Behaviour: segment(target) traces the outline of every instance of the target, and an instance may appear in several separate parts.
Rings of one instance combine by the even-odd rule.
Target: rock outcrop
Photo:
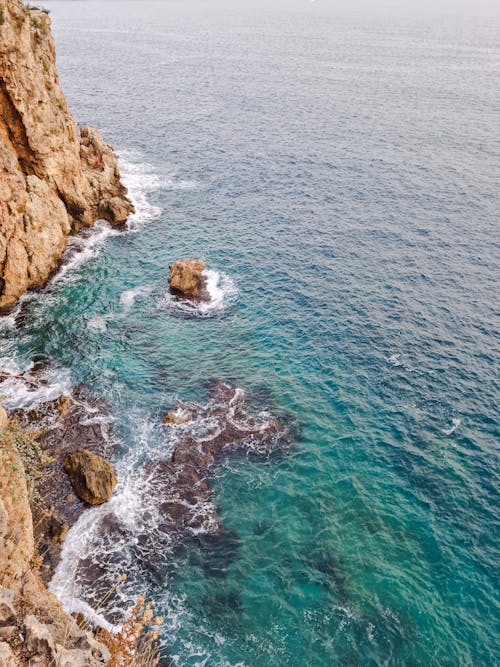
[[[17,431],[17,440],[26,442],[22,449],[33,451],[34,459],[29,465],[36,470],[41,465],[43,474],[36,474],[36,493],[31,499],[31,507],[39,553],[44,554],[40,570],[42,579],[48,583],[59,561],[62,541],[66,532],[77,520],[88,505],[76,495],[73,485],[63,468],[64,462],[71,453],[83,449],[101,457],[110,458],[113,453],[114,438],[112,428],[112,419],[109,407],[105,402],[89,394],[82,386],[73,388],[71,393],[54,400],[38,404],[35,409],[18,409],[11,414],[11,430]],[[28,377],[34,391],[45,381],[47,369],[42,366],[40,370],[32,369]],[[33,441],[35,446],[29,447],[29,440]],[[0,377],[0,392],[2,382]]]
[[[174,293],[187,298],[199,298],[203,287],[203,278],[202,273],[205,269],[205,263],[201,260],[188,259],[177,261],[169,266],[169,275],[168,280],[170,288]]]
[[[7,412],[4,407],[0,405],[0,431],[7,427],[9,422]]]
[[[278,455],[288,449],[287,430],[281,421],[267,414],[250,415],[245,392],[217,380],[211,382],[208,400],[205,405],[177,400],[169,414],[177,419],[168,419],[164,427],[168,436],[165,449],[165,458],[149,461],[140,475],[137,488],[136,504],[140,511],[140,521],[124,522],[111,504],[99,514],[95,528],[100,539],[93,549],[78,561],[75,571],[79,597],[92,606],[112,589],[117,572],[128,572],[127,584],[133,590],[146,580],[157,581],[167,561],[186,538],[205,536],[216,541],[225,539],[225,530],[219,516],[211,483],[220,462],[238,454],[252,457]],[[127,596],[122,588],[107,597],[101,608],[107,619],[113,623],[122,620],[118,612]],[[180,416],[189,416],[187,420],[179,421]],[[175,429],[175,439],[170,438],[173,434],[169,429]]]
[[[25,290],[44,283],[55,268],[70,235],[102,218],[115,225],[124,223],[133,209],[122,184],[115,156],[98,131],[89,127],[78,128],[75,120],[68,110],[55,67],[55,46],[50,29],[50,19],[44,11],[26,8],[19,0],[0,0],[0,309],[10,308]]]
[[[79,450],[70,454],[65,458],[64,467],[69,476],[76,494],[81,499],[85,502],[91,505],[101,504],[109,500],[117,483],[117,479],[113,466],[103,458],[86,450]]]
[[[94,638],[92,634],[79,628],[74,619],[63,611],[59,602],[44,586],[39,576],[36,558],[30,502],[30,493],[25,472],[25,451],[22,456],[16,445],[19,433],[5,429],[0,435],[0,665],[7,667],[29,666],[34,667],[51,667],[56,664],[62,667],[102,667],[110,661],[109,649]]]

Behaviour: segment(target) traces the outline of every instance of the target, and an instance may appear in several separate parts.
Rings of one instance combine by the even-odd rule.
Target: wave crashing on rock
[[[263,457],[287,448],[286,429],[279,420],[262,414],[256,417],[248,415],[246,392],[217,380],[211,384],[209,399],[206,404],[177,401],[168,415],[182,415],[182,419],[165,422],[165,448],[168,454],[165,458],[152,460],[131,474],[129,479],[122,479],[115,495],[109,503],[83,514],[65,541],[62,560],[51,583],[51,590],[59,596],[69,611],[82,611],[106,628],[120,621],[146,581],[154,585],[177,546],[187,537],[201,534],[223,535],[224,528],[217,515],[210,481],[218,464],[231,455],[255,453]],[[95,614],[97,603],[124,572],[128,577]]]

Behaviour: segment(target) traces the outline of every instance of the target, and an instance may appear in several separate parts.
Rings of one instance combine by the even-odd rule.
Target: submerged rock
[[[249,415],[246,392],[215,380],[211,385],[208,400],[203,404],[178,401],[169,413],[169,424],[175,423],[175,433],[169,432],[165,458],[149,461],[134,482],[134,504],[130,511],[135,517],[129,521],[116,513],[110,504],[108,512],[100,513],[88,555],[79,560],[75,576],[78,586],[78,596],[92,606],[111,588],[117,573],[128,572],[127,584],[132,592],[149,579],[155,585],[169,559],[186,538],[200,539],[200,535],[209,534],[223,541],[225,531],[218,514],[211,482],[216,473],[217,465],[229,456],[239,453],[259,455],[265,457],[287,448],[287,430],[281,421],[267,414]],[[123,604],[123,599],[132,602],[121,587],[119,594],[110,596],[102,611],[111,622],[119,622],[121,618],[117,611]],[[189,415],[189,420],[174,422],[170,419]]]
[[[168,281],[171,290],[176,293],[186,298],[198,298],[203,295],[204,280],[202,274],[205,269],[205,263],[201,260],[186,259],[178,261],[170,265]]]
[[[109,500],[117,483],[116,475],[113,466],[103,458],[87,450],[79,450],[67,455],[64,461],[64,469],[68,474],[74,489],[79,498],[91,505],[101,504]]]

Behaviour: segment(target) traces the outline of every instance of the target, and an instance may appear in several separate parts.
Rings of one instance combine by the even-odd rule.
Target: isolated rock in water
[[[83,500],[91,505],[101,504],[109,500],[117,483],[115,472],[113,466],[103,458],[87,450],[78,450],[68,455],[64,461],[64,468],[69,476],[76,494]]]
[[[68,235],[103,218],[113,224],[121,224],[134,209],[120,180],[116,157],[96,129],[78,126],[68,109],[55,66],[55,47],[50,28],[50,18],[42,11],[27,7],[19,0],[4,0],[0,6],[0,309],[10,308],[25,290],[44,283],[55,268],[67,243]]]
[[[186,259],[178,261],[170,265],[170,271],[168,280],[171,290],[178,293],[187,298],[198,297],[203,284],[203,278],[202,273],[205,269],[205,263],[201,260]]]

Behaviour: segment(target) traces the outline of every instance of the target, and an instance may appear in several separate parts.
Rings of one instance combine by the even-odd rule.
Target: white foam
[[[121,293],[120,299],[120,303],[123,308],[124,312],[129,312],[134,304],[136,297],[141,296],[146,296],[151,293],[152,289],[153,289],[151,285],[142,285],[125,291]]]
[[[452,418],[452,425],[447,429],[442,429],[441,431],[444,435],[448,436],[454,433],[460,425],[461,423],[461,419],[459,418]]]
[[[162,179],[154,170],[152,166],[146,163],[135,162],[124,155],[131,155],[126,153],[119,157],[119,163],[122,181],[128,190],[128,194],[134,205],[136,212],[128,217],[127,224],[128,231],[135,231],[139,229],[146,223],[156,219],[161,215],[162,209],[158,206],[152,204],[147,200],[149,195],[161,189],[162,185]]]
[[[97,315],[90,318],[87,323],[87,326],[90,330],[98,332],[106,332],[107,328],[106,316]]]
[[[19,314],[21,310],[21,305],[19,301],[14,308],[8,313],[0,316],[0,330],[14,329],[16,325],[16,319]]]
[[[53,277],[47,286],[50,287],[64,279],[69,277],[67,274],[97,255],[100,251],[108,238],[119,234],[120,232],[112,227],[107,221],[97,221],[92,227],[84,230],[77,235],[70,237],[68,243],[67,247],[61,259],[61,263],[59,271]]]
[[[172,310],[180,313],[202,318],[215,316],[226,310],[234,301],[238,294],[238,290],[234,281],[230,276],[212,269],[206,269],[202,274],[206,280],[206,288],[210,297],[210,301],[204,301],[196,302],[174,295],[169,291],[164,294],[159,303],[160,307],[166,307]]]
[[[403,362],[401,358],[401,354],[397,353],[395,353],[386,358],[387,362],[396,367],[402,366]]]
[[[34,364],[30,363],[24,366],[19,365],[13,357],[0,359],[0,372],[13,375],[0,382],[0,393],[4,405],[10,409],[32,407],[44,402],[52,400],[69,391],[71,386],[71,376],[68,369],[59,369],[49,368],[42,377],[30,378],[30,370]],[[21,377],[26,373],[26,378]]]

